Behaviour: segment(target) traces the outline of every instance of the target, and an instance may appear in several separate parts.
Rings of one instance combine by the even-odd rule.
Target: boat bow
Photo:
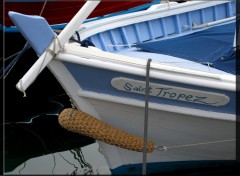
[[[35,50],[40,56],[38,60],[34,64],[18,83],[16,86],[18,90],[22,91],[26,97],[25,91],[34,81],[43,69],[45,68],[55,55],[57,55],[64,45],[70,38],[78,28],[96,7],[101,1],[87,1],[84,5],[68,24],[60,34],[51,40],[51,38],[55,35],[44,18],[33,16],[27,16],[12,12],[9,12],[9,16],[20,30],[22,34],[23,34],[27,41],[31,41],[30,44],[32,43]],[[36,19],[36,23],[42,23],[38,26],[43,26],[38,30],[38,34],[33,35],[32,31],[28,27],[23,25],[26,18],[31,20]],[[47,31],[48,36],[44,45],[40,44],[34,45],[38,41],[33,42],[35,36],[41,37],[46,34],[39,31],[43,28]],[[46,44],[50,46],[44,51],[43,49]],[[51,43],[46,43],[49,42]]]

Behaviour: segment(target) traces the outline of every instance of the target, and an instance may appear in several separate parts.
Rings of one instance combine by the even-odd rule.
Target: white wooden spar
[[[96,7],[101,1],[99,0],[95,0],[93,1],[87,1],[84,5],[72,19],[57,37],[58,37],[58,41],[52,41],[52,42],[49,47],[49,49],[53,51],[54,50],[56,55],[61,49],[61,46],[65,46],[64,45],[70,38],[84,21]],[[16,85],[17,89],[23,92],[32,84],[39,74],[48,64],[54,56],[48,52],[45,51],[28,71]]]

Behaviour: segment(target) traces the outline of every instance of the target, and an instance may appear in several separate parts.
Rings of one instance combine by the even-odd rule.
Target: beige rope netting
[[[94,117],[84,112],[79,111],[75,109],[69,108],[63,110],[59,116],[58,120],[61,126],[66,129],[73,132],[82,134],[83,135],[93,138],[97,140],[105,142],[109,144],[118,146],[127,149],[140,152],[143,152],[144,142],[143,138],[138,137],[130,134],[122,130],[115,128],[112,127],[106,123],[101,121]],[[149,140],[147,143],[147,152],[152,152],[154,149],[154,145],[153,141]]]

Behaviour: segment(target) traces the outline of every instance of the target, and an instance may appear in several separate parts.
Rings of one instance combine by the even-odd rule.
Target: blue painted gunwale
[[[104,51],[116,53],[130,48],[132,44],[148,41],[152,41],[160,39],[166,39],[170,37],[178,36],[193,31],[192,24],[193,22],[199,25],[235,16],[236,12],[235,1],[231,1],[220,5],[214,6],[174,15],[135,24],[133,24],[104,31],[93,35],[86,39],[94,43],[96,47]],[[117,90],[111,86],[111,80],[117,77],[121,77],[144,81],[144,77],[137,76],[98,68],[91,68],[87,66],[73,64],[64,62],[64,64],[79,84],[84,90],[100,93],[108,94],[121,97],[131,98],[144,101],[144,95],[141,95]],[[236,105],[235,92],[220,90],[209,88],[173,82],[154,79],[151,79],[150,82],[161,84],[198,90],[218,93],[226,95],[230,98],[230,102],[227,105],[219,107],[215,107],[207,105],[197,104],[173,100],[165,99],[157,97],[150,97],[150,102],[156,103],[203,110],[205,111],[235,114]],[[114,47],[107,47],[112,46]]]
[[[220,168],[231,169],[235,167],[237,167],[237,163],[239,165],[235,160],[211,160],[213,161],[205,160],[194,160],[192,161],[181,161],[165,162],[147,163],[147,174],[164,175],[169,174],[171,175],[194,174],[194,173],[198,175],[199,174],[201,175],[205,173],[204,170],[205,168],[208,172],[206,173],[211,173],[208,171],[213,171],[213,173],[216,173]],[[142,175],[142,163],[138,163],[140,164],[132,164],[120,166],[116,168],[111,170],[112,175]]]
[[[145,77],[138,76],[119,72],[103,69],[95,67],[86,66],[84,65],[80,65],[68,62],[63,62],[63,63],[83,90],[88,91],[99,93],[107,94],[119,97],[128,98],[144,101],[144,95],[130,92],[119,91],[111,85],[111,80],[114,78],[122,77],[136,80],[145,81]],[[150,96],[149,101],[154,103],[190,108],[196,109],[213,112],[226,113],[235,114],[236,105],[235,92],[204,87],[194,86],[187,84],[173,82],[155,79],[150,78],[150,83],[162,84],[166,85],[179,87],[202,91],[212,92],[226,95],[230,98],[230,102],[223,106],[213,106],[188,102],[174,100],[157,97]]]
[[[91,36],[86,39],[90,41],[95,44],[96,47],[104,51],[113,52],[118,52],[125,49],[130,48],[132,44],[141,43],[141,42],[158,40],[161,39],[165,39],[169,37],[178,36],[182,34],[194,31],[192,24],[195,23],[199,25],[231,17],[236,16],[236,6],[235,1],[231,1],[226,3],[201,9],[191,11],[164,17],[158,19],[150,20],[146,22],[142,22],[112,29],[101,32]]]

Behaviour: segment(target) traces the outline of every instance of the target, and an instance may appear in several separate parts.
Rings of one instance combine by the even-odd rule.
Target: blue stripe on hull
[[[152,163],[148,163],[147,166],[147,174],[153,174],[160,175],[165,174],[163,175],[169,174],[173,175],[194,174],[205,174],[209,173],[208,174],[212,171],[213,173],[220,172],[221,172],[221,168],[225,173],[227,168],[231,169],[236,166],[236,162],[233,160],[224,160],[218,161],[220,160],[214,161],[208,161],[202,160],[204,161],[182,161],[170,162]],[[111,170],[112,175],[141,175],[142,173],[142,164],[131,164],[127,165],[121,166]]]
[[[83,90],[107,94],[120,97],[124,97],[131,98],[139,100],[144,101],[144,94],[139,94],[128,92],[120,91],[114,88],[111,84],[111,79],[118,77],[123,77],[138,80],[145,81],[145,77],[137,76],[129,74],[111,71],[112,70],[106,70],[82,65],[72,64],[74,63],[63,62],[66,67],[70,72]],[[162,104],[167,105],[171,105],[175,106],[184,107],[209,111],[225,113],[235,114],[235,92],[220,90],[209,88],[195,86],[179,83],[167,81],[154,79],[150,79],[150,83],[165,84],[163,85],[173,86],[192,89],[202,91],[213,92],[222,94],[226,95],[230,98],[230,102],[223,106],[212,106],[201,104],[192,103],[181,101],[174,100],[150,96],[150,102]]]

